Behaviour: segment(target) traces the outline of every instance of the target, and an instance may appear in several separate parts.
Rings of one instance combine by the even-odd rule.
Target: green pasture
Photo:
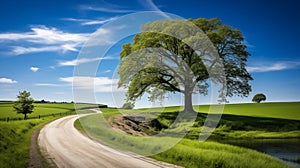
[[[276,118],[285,119],[300,120],[300,102],[269,102],[265,103],[256,103],[234,104],[227,104],[223,105],[224,109],[222,114],[227,114],[243,116],[259,117]],[[130,111],[135,112],[154,112],[158,111],[171,112],[177,112],[183,110],[183,107],[177,106],[168,106],[170,107],[158,108],[144,108],[131,110],[127,110],[128,113]],[[221,106],[219,105],[199,105],[195,106],[194,107],[194,111],[195,110],[202,113],[214,113],[214,111],[209,111],[209,109],[213,106]]]
[[[260,168],[267,167],[273,168],[282,167],[291,167],[286,165],[280,160],[264,154],[248,149],[222,144],[215,142],[200,142],[196,140],[185,139],[180,139],[169,137],[156,138],[154,139],[146,137],[138,137],[117,132],[112,129],[106,124],[101,114],[96,114],[94,115],[86,116],[75,122],[75,127],[102,143],[119,149],[128,150],[140,154],[144,154],[156,159],[179,165],[190,168],[205,167],[203,168],[225,167],[225,168],[246,167]],[[101,110],[103,111],[113,111],[111,110]],[[172,147],[171,144],[177,144]]]
[[[8,118],[6,117],[15,118],[21,118],[18,120],[0,121],[0,168],[17,167],[15,168],[23,167],[27,167],[29,160],[29,155],[30,139],[31,135],[35,129],[41,128],[46,124],[52,121],[61,117],[65,116],[66,114],[59,115],[56,114],[62,113],[74,111],[74,104],[69,103],[63,104],[54,104],[50,103],[44,104],[34,104],[35,108],[33,113],[28,115],[29,119],[23,121],[23,114],[17,114],[13,109],[13,102],[0,102],[0,118]],[[89,107],[90,106],[96,106],[89,104],[78,104],[77,108]],[[50,115],[39,119],[30,119],[30,117],[34,117],[40,115]],[[50,114],[55,114],[57,115],[52,115]]]
[[[266,103],[256,104],[252,103],[246,104],[229,104],[225,105],[222,117],[217,127],[214,131],[208,142],[199,142],[198,138],[201,131],[210,106],[208,105],[194,106],[199,112],[197,117],[193,124],[186,122],[179,125],[170,132],[178,133],[192,125],[186,136],[181,140],[176,139],[176,137],[164,137],[160,139],[151,139],[129,135],[117,132],[110,128],[104,119],[110,121],[113,116],[119,114],[129,114],[148,113],[151,118],[156,118],[163,128],[168,128],[173,123],[182,107],[178,107],[152,108],[146,108],[129,110],[110,108],[100,110],[104,113],[88,116],[74,122],[76,127],[102,143],[116,147],[120,149],[132,151],[140,154],[153,153],[152,157],[156,159],[176,164],[187,167],[278,167],[289,167],[279,160],[264,154],[252,150],[234,146],[221,144],[213,140],[226,139],[249,139],[256,138],[260,139],[271,138],[281,139],[290,138],[300,138],[300,102],[289,102],[287,103]],[[179,143],[172,148],[168,149],[168,145],[178,141]],[[155,153],[163,149],[167,149],[163,152]],[[164,133],[164,129],[160,130]]]

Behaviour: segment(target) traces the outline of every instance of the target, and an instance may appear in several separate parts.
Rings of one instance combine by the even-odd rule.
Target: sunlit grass
[[[205,167],[209,168],[216,167],[229,167],[233,168],[238,167],[251,167],[255,168],[260,167],[289,167],[279,160],[252,150],[221,144],[214,142],[200,142],[196,140],[180,139],[168,137],[165,137],[154,139],[123,134],[115,131],[105,124],[102,114],[96,114],[94,115],[86,116],[75,122],[75,127],[82,131],[85,131],[86,134],[103,143],[116,148],[131,151],[140,154],[144,154],[148,155],[152,153],[151,157],[160,160],[180,165],[186,167]],[[116,110],[110,109],[105,109],[104,115],[110,112],[109,116],[116,114]],[[177,144],[171,148],[172,143]]]
[[[29,157],[30,137],[34,130],[43,126],[47,123],[59,117],[46,117],[48,118],[39,119],[25,120],[6,122],[0,122],[0,167],[6,168],[11,167],[28,167]]]
[[[198,141],[199,136],[208,111],[210,106],[208,105],[203,105],[199,107],[195,106],[195,109],[199,108],[200,113],[195,121],[193,126],[185,137],[176,145],[169,149],[164,145],[173,143],[175,138],[165,137],[157,141],[154,140],[150,142],[146,138],[136,137],[131,135],[127,135],[115,131],[101,124],[107,122],[99,120],[101,114],[94,115],[82,118],[81,123],[84,127],[82,128],[79,121],[75,121],[75,126],[83,131],[87,131],[88,135],[107,144],[114,146],[120,149],[127,150],[143,154],[141,151],[148,151],[148,154],[152,152],[156,155],[150,156],[156,159],[180,165],[186,167],[202,167],[206,168],[217,167],[256,167],[289,167],[279,160],[267,155],[251,150],[210,141],[202,143]],[[266,103],[256,104],[252,103],[246,104],[231,104],[225,105],[224,112],[220,121],[217,127],[210,138],[211,140],[218,139],[246,139],[257,138],[261,139],[270,138],[300,138],[300,122],[300,103],[297,102],[293,103]],[[102,109],[104,119],[109,120],[115,115],[120,114],[125,114],[150,113],[152,117],[156,115],[158,122],[168,128],[174,121],[178,115],[178,111],[182,111],[183,107],[174,106],[163,108],[148,108],[128,110],[118,109]],[[180,131],[185,128],[174,128],[173,132]],[[185,127],[183,123],[180,127]],[[162,152],[154,153],[158,151],[164,151]]]
[[[35,108],[33,113],[28,115],[29,119],[27,120],[23,120],[23,115],[15,112],[12,107],[13,103],[9,102],[2,103],[0,105],[0,118],[8,118],[6,117],[15,118],[20,118],[20,120],[0,121],[0,168],[17,167],[27,167],[29,160],[29,153],[30,141],[31,135],[35,129],[43,127],[46,124],[58,118],[65,116],[64,112],[70,112],[74,110],[74,104],[69,103],[67,104],[53,104],[49,103],[45,104],[34,104]],[[38,119],[30,119],[32,117],[40,115],[58,114],[62,112],[62,115],[49,116]],[[80,104],[79,107],[84,107],[91,106],[91,104]]]

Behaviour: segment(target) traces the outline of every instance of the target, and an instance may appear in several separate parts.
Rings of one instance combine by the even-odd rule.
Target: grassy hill
[[[223,114],[228,114],[244,116],[259,117],[276,118],[285,119],[300,120],[300,102],[270,102],[266,103],[254,103],[232,104],[228,104],[224,105],[224,109]],[[199,106],[194,106],[194,109],[199,112],[204,113],[208,113],[211,106],[220,106],[218,105],[201,105]],[[165,107],[163,111],[168,112],[177,112],[183,109],[182,107],[178,106],[168,106],[170,107]],[[156,108],[144,108],[140,109],[136,109],[135,111],[145,112],[147,111],[152,112],[156,110]]]
[[[229,104],[225,105],[224,112],[220,121],[212,136],[212,140],[221,138],[226,139],[278,138],[300,138],[300,102],[286,103],[236,104]],[[280,167],[288,167],[279,160],[252,150],[221,144],[217,142],[205,142],[203,143],[198,141],[199,134],[203,127],[203,123],[209,110],[210,105],[203,105],[198,108],[199,113],[197,118],[187,135],[175,146],[161,153],[151,156],[151,157],[187,167]],[[109,121],[113,121],[114,116],[120,114],[133,114],[149,112],[151,117],[155,117],[160,124],[169,127],[176,118],[182,107],[176,107],[167,107],[163,109],[153,108],[128,110],[116,109],[103,109],[101,114],[94,115],[85,117],[80,120],[88,134],[96,139],[101,141],[123,149],[142,153],[146,151],[150,153],[162,149],[167,145],[172,144],[170,143],[177,140],[173,137],[157,139],[157,141],[146,138],[123,134],[115,131],[107,126],[104,121],[100,122],[104,118]],[[173,130],[176,136],[176,131],[184,130],[189,123],[182,123],[178,125],[175,125]],[[74,125],[83,131],[83,129],[78,121]],[[158,111],[164,111],[160,114],[157,114]],[[199,107],[195,105],[195,110]]]

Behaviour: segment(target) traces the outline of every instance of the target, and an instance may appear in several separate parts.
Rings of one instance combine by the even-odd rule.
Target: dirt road
[[[155,161],[151,159],[147,158],[140,158],[134,157],[128,154],[121,152],[100,144],[94,141],[80,133],[73,125],[74,121],[79,117],[77,116],[68,116],[54,121],[45,126],[40,132],[38,139],[38,143],[40,147],[41,151],[45,157],[58,167],[72,167],[76,168],[89,167],[100,168],[104,167],[111,168],[121,168],[125,167],[132,168],[146,168],[169,167],[178,167],[166,163]]]

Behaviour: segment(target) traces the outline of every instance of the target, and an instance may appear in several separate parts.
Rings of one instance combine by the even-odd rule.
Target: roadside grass
[[[53,117],[51,116],[46,118],[40,119],[25,120],[8,122],[0,122],[0,167],[6,168],[9,167],[27,167],[29,162],[29,155],[30,141],[31,135],[35,129],[43,127],[43,126],[48,123],[60,117]]]
[[[35,109],[33,113],[28,115],[30,117],[35,117],[39,115],[50,115],[39,119],[33,119],[23,120],[23,114],[18,114],[14,111],[12,105],[14,104],[11,102],[0,102],[0,118],[8,118],[6,117],[15,118],[20,118],[20,120],[9,120],[9,122],[4,121],[0,121],[0,168],[15,167],[17,168],[22,167],[27,167],[29,162],[29,152],[31,135],[35,129],[41,128],[48,123],[52,121],[61,117],[65,116],[65,112],[70,112],[74,111],[74,104],[69,103],[65,104],[53,104],[49,103],[45,104],[35,104]],[[91,104],[77,104],[79,108],[91,106]],[[63,115],[58,115],[60,113]],[[53,116],[52,114],[57,114]]]
[[[74,125],[78,129],[94,139],[109,146],[124,150],[128,150],[135,153],[152,157],[152,158],[183,166],[192,168],[201,167],[213,168],[218,167],[230,168],[241,167],[261,168],[266,167],[283,167],[290,167],[279,160],[264,154],[252,150],[214,142],[200,142],[196,140],[182,139],[167,137],[162,137],[153,139],[146,137],[138,137],[117,132],[110,128],[105,122],[102,114],[94,114],[96,115],[85,116],[76,121]],[[102,109],[103,115],[110,112],[109,116],[116,113],[116,110],[110,109]],[[172,143],[177,145],[172,147]],[[152,153],[154,155],[148,155]]]
[[[272,103],[230,104],[226,105],[220,121],[217,127],[214,131],[210,139],[224,139],[228,138],[241,139],[251,138],[270,139],[300,138],[300,102],[284,102],[282,103]],[[168,107],[163,109],[159,108],[148,108],[128,110],[107,108],[109,109],[102,109],[103,115],[109,122],[111,117],[118,114],[124,114],[149,113],[151,117],[156,118],[164,128],[168,128],[173,123],[182,107],[176,106]],[[189,139],[198,139],[200,133],[203,127],[207,114],[209,107],[208,105],[204,105],[199,108],[205,113],[199,112],[193,126],[185,137]]]
[[[249,168],[264,168],[266,167],[271,168],[275,168],[282,167],[280,168],[289,167],[293,167],[285,164],[279,160],[253,150],[233,146],[224,144],[220,144],[215,142],[201,142],[193,140],[183,139],[177,145],[170,149],[164,152],[158,154],[150,157],[155,159],[183,166],[189,168],[226,168],[234,168],[238,167]]]
[[[231,168],[240,167],[292,167],[285,164],[280,160],[253,150],[214,142],[223,139],[247,139],[256,138],[260,139],[273,138],[300,138],[300,102],[292,102],[290,103],[232,104],[225,105],[224,112],[220,121],[217,127],[208,141],[199,143],[198,139],[210,106],[206,105],[200,106],[198,116],[190,130],[183,140],[179,140],[176,138],[166,137],[156,140],[150,140],[144,137],[138,137],[117,132],[105,123],[111,120],[112,117],[119,114],[126,114],[149,113],[151,117],[156,118],[165,129],[170,126],[176,118],[178,114],[183,108],[178,106],[159,108],[148,108],[127,110],[111,108],[100,110],[104,113],[83,117],[75,122],[75,127],[89,136],[109,146],[142,154],[144,150],[148,154],[153,152],[152,158],[187,167],[202,167],[206,168],[225,167]],[[174,127],[173,132],[184,130],[188,124],[183,123],[179,128]],[[170,148],[167,146],[176,142],[178,142],[174,147]],[[195,109],[199,108],[195,105]]]

